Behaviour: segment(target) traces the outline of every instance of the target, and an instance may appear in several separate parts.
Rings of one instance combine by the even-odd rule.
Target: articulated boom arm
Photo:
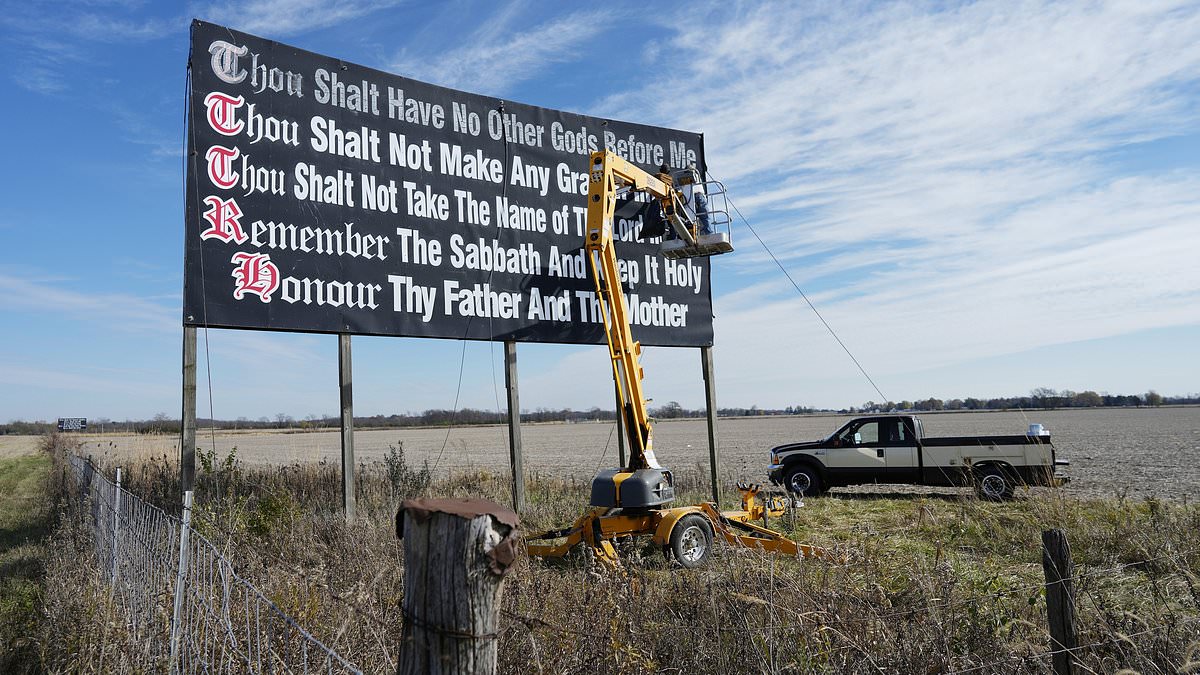
[[[653,451],[651,426],[643,389],[643,372],[640,364],[641,344],[633,339],[627,303],[622,289],[613,242],[613,225],[617,193],[622,188],[647,192],[662,203],[664,213],[673,213],[675,194],[668,175],[654,176],[605,149],[591,154],[585,244],[599,302],[611,358],[614,378],[618,384],[618,398],[631,451],[628,469],[660,468]]]
[[[720,512],[718,503],[707,502],[697,506],[669,507],[675,496],[671,472],[658,465],[653,451],[652,430],[643,389],[643,372],[640,364],[641,346],[632,336],[628,307],[621,283],[612,235],[618,194],[630,191],[647,193],[659,201],[663,215],[686,245],[673,247],[674,258],[716,255],[733,250],[727,236],[706,234],[698,226],[705,223],[687,205],[670,174],[652,175],[606,150],[591,154],[585,245],[607,339],[620,408],[631,451],[628,465],[619,469],[606,469],[593,478],[590,508],[568,528],[541,533],[525,539],[530,556],[562,558],[579,545],[591,551],[597,561],[617,568],[620,564],[614,543],[619,537],[648,536],[682,567],[695,567],[708,559],[716,535],[732,545],[802,556],[822,555],[821,549],[800,544],[766,527],[768,517],[779,517],[788,504],[783,497],[762,497],[758,485],[738,485],[742,495],[742,510]]]

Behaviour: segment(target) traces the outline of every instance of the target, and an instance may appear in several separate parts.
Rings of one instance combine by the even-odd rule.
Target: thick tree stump
[[[496,671],[500,604],[504,574],[516,556],[518,516],[509,508],[481,499],[417,499],[404,501],[397,516],[397,534],[404,539],[405,564],[403,609],[404,623],[398,666],[399,675],[436,674],[492,674]]]

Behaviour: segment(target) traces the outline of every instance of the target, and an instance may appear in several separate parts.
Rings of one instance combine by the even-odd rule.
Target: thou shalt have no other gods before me
[[[469,94],[365,68],[201,22],[193,23],[184,323],[277,330],[586,343],[605,341],[584,244],[589,153],[605,147],[648,170],[703,162],[701,137],[693,133],[584,116]],[[648,344],[691,346],[712,344],[710,270],[707,260],[667,260],[658,256],[657,239],[639,241],[640,216],[614,221],[619,273],[639,339]]]

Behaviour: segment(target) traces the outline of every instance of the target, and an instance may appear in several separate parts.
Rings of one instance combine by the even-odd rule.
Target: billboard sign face
[[[698,134],[562,112],[439,87],[330,58],[197,20],[192,26],[186,203],[184,325],[333,333],[601,344],[605,339],[583,245],[588,153],[606,147],[652,173],[663,163],[679,169],[691,162],[704,169],[702,137]],[[710,271],[707,259],[672,261],[659,256],[657,240],[637,241],[641,217],[615,222],[616,247],[636,337],[647,345],[694,346],[713,344]]]
[[[87,429],[87,418],[58,418],[57,429],[60,431],[83,431]]]

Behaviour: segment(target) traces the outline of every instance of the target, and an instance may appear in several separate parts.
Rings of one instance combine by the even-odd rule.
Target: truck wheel
[[[1014,493],[1014,485],[1012,480],[1001,468],[994,466],[986,466],[977,469],[975,473],[977,494],[982,499],[989,501],[1005,501],[1011,499]]]
[[[671,555],[678,564],[685,568],[694,568],[705,564],[711,556],[713,540],[712,526],[707,517],[696,513],[692,513],[682,517],[675,525],[671,532],[669,544],[669,548]]]
[[[819,474],[815,468],[807,464],[802,464],[796,466],[788,471],[785,478],[785,486],[788,491],[804,496],[817,496],[825,491]]]

